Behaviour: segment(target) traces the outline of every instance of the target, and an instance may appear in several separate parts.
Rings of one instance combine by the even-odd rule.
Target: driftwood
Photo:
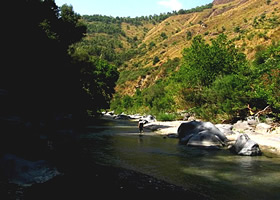
[[[264,108],[264,109],[259,111],[255,113],[254,112],[252,109],[252,107],[251,109],[249,104],[248,103],[248,108],[251,115],[259,122],[259,116],[266,114],[267,114],[271,113],[271,109],[269,105]]]

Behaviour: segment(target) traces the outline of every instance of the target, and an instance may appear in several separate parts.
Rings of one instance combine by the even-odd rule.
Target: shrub
[[[272,0],[268,0],[266,1],[267,5],[270,5],[271,1]]]
[[[241,28],[238,26],[234,28],[234,32],[236,33],[240,33],[241,32]]]
[[[210,107],[215,107],[220,114],[226,113],[230,119],[239,114],[242,110],[246,108],[246,107],[250,101],[250,85],[248,84],[250,81],[249,77],[238,74],[231,74],[221,77],[217,78],[209,88],[206,88],[203,94],[203,98],[206,100],[208,105],[213,105]]]
[[[186,37],[188,41],[192,39],[192,32],[191,31],[187,31],[187,37]]]
[[[175,114],[165,113],[160,113],[156,115],[157,120],[162,121],[172,121],[176,120],[176,115]]]
[[[163,39],[164,40],[168,38],[168,37],[164,31],[163,33],[162,31],[161,36]]]
[[[268,104],[272,106],[279,115],[280,107],[280,58],[279,54],[280,50],[280,42],[273,44],[266,49],[259,48],[260,50],[256,53],[256,57],[254,62],[255,68],[255,77],[256,77],[254,85],[255,94],[254,98],[265,100]]]
[[[155,56],[153,60],[153,65],[154,65],[160,61],[159,57],[157,56]]]

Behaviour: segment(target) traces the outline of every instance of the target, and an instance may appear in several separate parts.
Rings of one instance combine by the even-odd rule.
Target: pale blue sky
[[[193,7],[204,5],[213,2],[213,0],[55,0],[56,4],[60,6],[64,4],[72,5],[75,12],[82,15],[87,14],[89,15],[98,14],[116,17],[116,16],[123,17],[136,17],[145,16],[163,13],[172,12],[173,10],[188,9],[195,8]]]

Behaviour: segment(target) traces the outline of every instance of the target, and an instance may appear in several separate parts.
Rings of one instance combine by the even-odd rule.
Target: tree
[[[187,48],[183,50],[183,64],[180,70],[180,74],[185,81],[194,86],[195,85],[205,86],[209,85],[219,76],[233,73],[237,73],[243,68],[246,63],[246,58],[244,54],[239,52],[235,47],[235,46],[232,42],[227,40],[227,38],[224,34],[220,34],[216,39],[211,40],[211,44],[207,44],[201,35],[195,37],[192,42],[191,47]]]
[[[22,0],[13,5],[7,1],[7,6],[14,9],[13,15],[17,20],[17,24],[10,18],[6,18],[4,25],[5,29],[4,39],[8,41],[1,46],[5,49],[3,62],[6,67],[1,68],[0,74],[1,88],[5,89],[15,94],[17,103],[13,103],[18,107],[17,111],[25,114],[34,115],[50,116],[58,112],[71,113],[77,116],[83,113],[90,107],[95,111],[107,106],[113,92],[113,88],[118,75],[116,68],[103,61],[89,62],[90,58],[87,52],[73,56],[69,46],[81,40],[85,35],[86,31],[86,27],[80,20],[80,15],[74,12],[73,7],[65,4],[59,9],[53,0]],[[88,81],[82,73],[83,70],[88,71],[92,78],[90,88],[90,95],[83,95]],[[88,104],[84,102],[90,102],[92,106],[83,106]],[[102,99],[101,104],[97,103],[98,99]],[[94,98],[94,103],[92,103],[93,96]]]
[[[255,82],[253,87],[255,92],[255,97],[257,102],[266,102],[266,104],[271,105],[275,113],[278,113],[279,117],[280,109],[280,71],[280,43],[278,42],[273,44],[266,49],[262,49],[256,53],[256,57],[254,61],[255,72],[254,76]],[[259,108],[262,109],[264,108]]]

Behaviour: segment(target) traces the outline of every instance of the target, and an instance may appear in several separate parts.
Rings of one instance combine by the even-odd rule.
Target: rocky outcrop
[[[231,148],[232,151],[239,155],[252,156],[261,155],[261,151],[259,146],[255,141],[251,140],[247,134],[240,134],[237,139],[235,143]]]
[[[184,144],[190,146],[211,147],[219,148],[223,146],[225,146],[228,141],[227,137],[219,130],[216,126],[209,122],[193,121],[189,121],[191,122],[182,123],[179,127],[177,131],[180,144]]]

